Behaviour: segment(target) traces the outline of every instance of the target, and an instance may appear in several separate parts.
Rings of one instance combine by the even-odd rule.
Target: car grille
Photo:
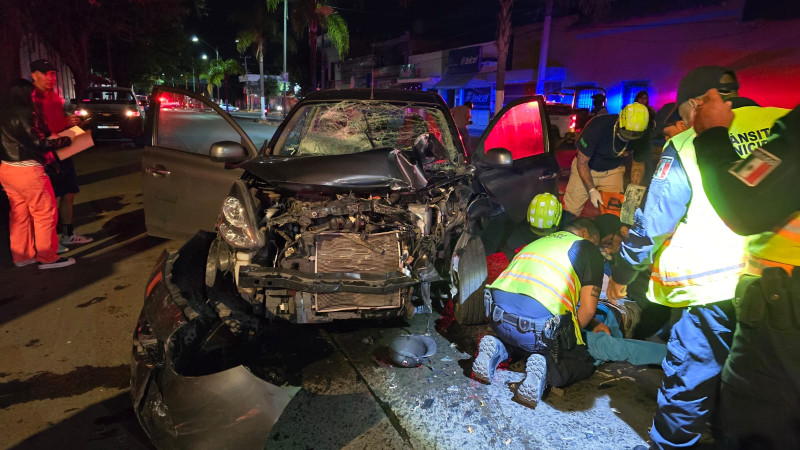
[[[401,271],[399,232],[388,232],[368,235],[368,240],[362,240],[361,235],[350,233],[323,233],[319,235],[316,245],[316,273],[339,273],[378,274],[395,273]],[[315,299],[317,312],[328,312],[359,309],[382,309],[399,307],[401,302],[400,292],[379,295],[352,293],[330,293],[316,294]]]

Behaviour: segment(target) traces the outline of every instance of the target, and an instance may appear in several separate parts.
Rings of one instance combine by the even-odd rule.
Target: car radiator
[[[316,273],[381,274],[401,272],[400,248],[400,236],[398,232],[387,232],[367,235],[367,240],[362,239],[361,235],[353,233],[322,233],[318,236],[316,244],[316,258],[315,269]],[[387,309],[401,307],[401,291],[386,294],[336,293],[320,293],[315,295],[315,304],[317,312],[329,312],[364,309]]]

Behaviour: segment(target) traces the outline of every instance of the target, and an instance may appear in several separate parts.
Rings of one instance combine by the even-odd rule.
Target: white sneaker
[[[59,246],[57,252],[59,254],[69,251],[69,248],[65,246],[59,242]]]
[[[23,267],[32,264],[36,263],[38,261],[34,258],[32,259],[26,260],[18,262],[14,262],[14,265],[17,267]]]
[[[72,265],[76,262],[74,258],[59,258],[58,260],[50,263],[40,263],[38,266],[39,269],[48,269],[64,267]]]
[[[86,244],[92,242],[93,238],[81,235],[74,233],[70,236],[64,236],[60,239],[61,244],[67,245]]]

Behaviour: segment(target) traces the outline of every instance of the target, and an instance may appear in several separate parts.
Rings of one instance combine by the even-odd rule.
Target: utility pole
[[[196,92],[196,87],[195,70],[193,65],[192,70],[193,88],[193,92]]]
[[[249,56],[243,55],[242,58],[244,59],[245,79],[246,107],[247,105],[248,110],[252,110],[249,86],[249,79],[247,65],[247,60]]]
[[[283,1],[284,6],[283,29],[283,63],[282,84],[283,95],[282,98],[282,109],[283,117],[285,120],[286,114],[286,92],[288,84],[287,61],[287,32],[288,10],[288,0]]]
[[[552,15],[553,4],[553,0],[547,0],[545,14],[539,60],[537,76],[536,94],[543,95],[545,94],[544,87],[546,76],[547,59]]]

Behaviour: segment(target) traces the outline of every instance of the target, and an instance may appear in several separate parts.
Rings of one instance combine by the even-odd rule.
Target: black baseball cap
[[[601,240],[605,236],[617,234],[623,225],[619,217],[613,214],[607,214],[609,213],[599,215],[594,218],[594,223],[598,229]]]
[[[655,115],[656,131],[661,131],[666,127],[674,124],[682,119],[678,111],[677,104],[678,103],[672,102],[664,105]]]
[[[677,93],[677,104],[680,105],[690,99],[704,95],[710,89],[719,89],[721,84],[720,81],[723,75],[727,73],[736,76],[732,70],[718,66],[701,66],[691,71],[680,81]]]
[[[44,59],[39,59],[31,62],[30,67],[31,73],[35,72],[39,72],[46,73],[50,71],[56,71],[56,68],[48,60]]]

